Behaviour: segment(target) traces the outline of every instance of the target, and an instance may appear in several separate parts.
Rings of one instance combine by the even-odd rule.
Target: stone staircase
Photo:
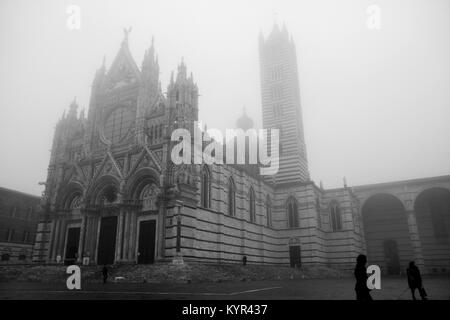
[[[133,283],[162,283],[166,282],[173,283],[240,281],[273,280],[309,278],[337,278],[349,276],[351,274],[320,266],[314,266],[295,269],[283,266],[251,265],[244,266],[235,264],[207,264],[190,262],[180,265],[169,263],[157,263],[149,265],[114,265],[109,267],[109,281],[115,281],[116,277],[121,277],[120,282]],[[13,281],[44,282],[63,282],[67,279],[66,266],[57,265],[33,265],[19,266],[0,266],[0,282]],[[81,266],[82,281],[86,283],[100,283],[102,279],[102,266]]]

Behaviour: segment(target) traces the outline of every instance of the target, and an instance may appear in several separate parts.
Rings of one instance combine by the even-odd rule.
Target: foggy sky
[[[40,195],[43,189],[37,182],[45,181],[55,124],[75,96],[81,108],[88,108],[90,89],[96,69],[100,67],[104,54],[108,69],[119,49],[123,36],[123,28],[133,26],[129,37],[130,49],[139,67],[153,35],[159,59],[163,92],[167,86],[171,71],[175,70],[182,57],[193,74],[201,95],[199,100],[200,118],[210,128],[233,128],[244,107],[259,128],[262,123],[259,74],[258,37],[260,28],[266,37],[275,22],[284,22],[296,43],[305,134],[310,172],[314,181],[322,180],[326,188],[342,186],[342,177],[346,176],[349,185],[355,185],[450,174],[450,0],[332,1],[205,1],[43,1],[1,0],[0,8],[0,186]],[[81,30],[71,30],[66,27],[66,8],[73,3],[81,7]],[[373,3],[381,8],[381,30],[371,30],[366,27],[367,16],[366,9]]]

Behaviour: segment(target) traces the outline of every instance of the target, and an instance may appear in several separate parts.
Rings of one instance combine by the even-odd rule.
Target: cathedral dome
[[[245,108],[244,108],[242,116],[236,121],[236,125],[238,129],[239,128],[245,131],[249,129],[253,128],[253,121],[246,113]]]

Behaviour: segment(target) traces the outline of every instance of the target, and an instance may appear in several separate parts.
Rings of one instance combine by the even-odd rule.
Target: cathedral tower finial
[[[122,43],[123,44],[129,45],[128,44],[128,40],[129,34],[132,30],[132,27],[131,26],[127,28],[123,28],[124,34],[124,39]]]

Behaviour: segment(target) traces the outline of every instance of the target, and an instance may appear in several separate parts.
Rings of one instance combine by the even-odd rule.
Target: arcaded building
[[[411,259],[428,272],[446,272],[450,267],[450,176],[354,187],[325,190],[310,180],[304,136],[295,46],[286,29],[275,26],[269,37],[260,36],[259,44],[263,127],[280,129],[280,169],[274,176],[261,176],[255,165],[211,164],[173,164],[171,151],[176,141],[171,141],[171,133],[179,127],[193,131],[198,117],[198,87],[182,61],[163,94],[159,78],[159,66],[153,43],[146,53],[142,64],[139,68],[129,52],[127,33],[111,66],[107,69],[104,64],[97,70],[92,86],[91,98],[87,115],[77,112],[77,102],[73,101],[67,114],[58,122],[55,133],[34,253],[34,261],[40,263],[80,263],[91,264],[148,263],[170,261],[192,261],[222,263],[240,263],[245,255],[248,263],[298,266],[319,265],[344,269],[352,268],[357,254],[368,253],[369,263],[379,264],[385,273],[400,273]],[[237,122],[237,126],[245,130],[252,127],[252,121],[245,113]]]
[[[28,194],[14,190],[0,187],[0,264],[24,264],[32,262],[32,252],[34,241],[36,237],[36,232],[40,200],[38,196]]]

